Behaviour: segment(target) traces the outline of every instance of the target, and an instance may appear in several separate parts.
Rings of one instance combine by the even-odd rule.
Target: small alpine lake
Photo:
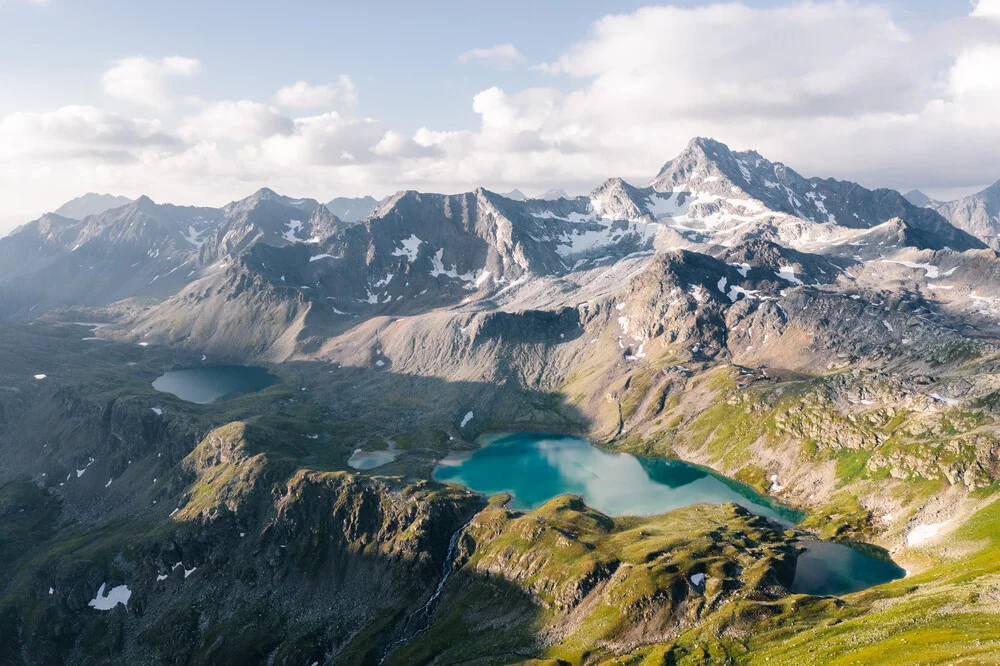
[[[168,371],[153,381],[152,386],[158,391],[172,394],[185,401],[200,404],[209,404],[238,395],[255,392],[277,383],[279,379],[262,367],[250,366],[222,365]]]
[[[805,515],[756,492],[751,487],[704,468],[674,459],[636,457],[629,454],[604,451],[581,438],[531,433],[491,435],[480,450],[447,456],[434,470],[433,477],[437,481],[458,483],[484,495],[510,493],[512,509],[533,510],[558,495],[579,495],[590,506],[610,516],[648,516],[662,514],[698,503],[737,503],[752,512],[789,527],[802,519]],[[905,572],[893,563],[874,558],[846,545],[802,539],[799,544],[806,548],[799,558],[792,592],[827,595],[844,594],[902,577]]]

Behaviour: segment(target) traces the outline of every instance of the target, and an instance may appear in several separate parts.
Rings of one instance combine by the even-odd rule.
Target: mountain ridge
[[[1000,247],[1000,179],[993,184],[977,193],[949,202],[934,202],[932,207],[953,225],[974,235],[994,248]]]
[[[63,204],[53,212],[63,217],[81,220],[86,217],[103,213],[108,210],[129,204],[132,200],[126,197],[117,195],[95,193],[91,192],[75,198]]]
[[[927,656],[927,635],[946,658],[980,659],[997,639],[988,601],[999,563],[997,484],[1000,479],[1000,254],[899,193],[804,175],[751,151],[734,151],[711,139],[695,139],[643,186],[611,176],[584,196],[519,200],[481,188],[456,194],[397,191],[359,220],[343,220],[315,199],[294,199],[264,188],[219,208],[171,206],[144,198],[80,221],[48,213],[0,242],[0,632],[0,661],[101,663],[112,653],[132,662],[397,664],[545,659],[577,663],[806,663],[825,658],[914,664]],[[651,475],[678,459],[706,467],[804,516],[796,525],[775,524],[734,504],[699,504],[648,517],[608,517],[574,496],[554,497],[531,511],[515,511],[507,494],[486,499],[461,486],[434,481],[437,466],[462,461],[498,432],[575,434]],[[873,559],[897,561],[908,576],[835,598],[795,593],[794,579],[810,548],[841,548],[854,543]],[[165,373],[230,365],[262,365],[276,381],[264,389],[195,404],[154,386]],[[570,474],[588,484],[603,471],[574,467]]]

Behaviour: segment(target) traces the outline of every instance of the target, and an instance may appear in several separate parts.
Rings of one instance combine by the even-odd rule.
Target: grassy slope
[[[1000,664],[1000,500],[980,511],[952,537],[956,547],[971,549],[971,553],[951,560],[936,554],[938,562],[922,574],[837,599],[796,595],[774,600],[746,597],[732,598],[701,619],[701,623],[667,642],[654,642],[623,651],[607,650],[607,639],[623,628],[615,620],[629,603],[628,595],[616,596],[617,606],[610,623],[601,621],[602,614],[596,612],[581,625],[582,630],[536,655],[560,660],[553,663],[646,666],[678,666],[688,664],[735,664],[781,666],[825,665],[976,664]],[[443,627],[458,627],[458,636],[479,640],[476,634],[467,630],[470,616],[489,610],[467,602],[439,621],[431,633],[444,631]],[[688,549],[690,522],[678,531],[678,522],[692,517],[684,511],[653,520],[669,526],[674,539],[669,546],[679,555]],[[440,636],[417,643],[401,656],[421,664],[422,650],[441,649],[449,642]],[[628,562],[634,548],[646,553],[643,542],[624,545],[619,539],[608,542]],[[532,618],[535,631],[543,631],[557,615],[536,610]],[[477,660],[469,663],[519,663],[522,658],[510,653],[504,658]],[[485,654],[466,647],[460,654]],[[703,524],[709,516],[703,514],[696,517]],[[523,642],[520,650],[531,650]]]
[[[468,532],[477,545],[469,558],[450,581],[438,615],[429,630],[392,655],[393,664],[423,664],[435,657],[447,664],[468,659],[515,661],[530,656],[580,663],[670,635],[679,627],[693,627],[732,599],[768,599],[791,555],[788,536],[734,505],[698,505],[651,518],[610,518],[585,506],[579,498],[563,496],[527,513],[512,512],[495,502],[475,519]],[[690,585],[690,577],[700,572],[708,576],[704,588]]]
[[[716,610],[702,627],[693,628],[672,642],[637,648],[627,660],[593,648],[598,641],[617,638],[623,628],[620,605],[596,606],[582,633],[569,634],[546,654],[579,663],[589,656],[615,663],[696,663],[725,661],[777,664],[840,663],[1000,663],[1000,621],[997,617],[1000,577],[1000,502],[986,507],[949,539],[967,544],[969,554],[952,560],[930,554],[931,567],[917,576],[846,597],[843,602],[796,597],[775,601],[735,600]],[[744,399],[725,400],[736,391],[731,368],[718,368],[701,380],[716,398],[706,409],[687,415],[683,401],[668,399],[651,438],[630,440],[645,453],[672,454],[674,442],[703,447],[716,467],[765,489],[767,477],[753,463],[751,447],[761,441],[776,446],[787,445],[777,417],[825,380],[819,378],[743,390]],[[345,456],[358,441],[357,423],[332,424],[324,410],[304,401],[292,402],[298,393],[286,383],[203,411],[149,390],[147,378],[137,379],[134,369],[103,372],[94,386],[102,398],[147,394],[207,426],[256,414],[247,420],[276,434],[266,445],[268,455],[296,469],[343,469]],[[534,646],[534,636],[556,621],[552,610],[539,610],[536,600],[519,585],[477,585],[462,593],[450,590],[435,626],[402,653],[417,662],[447,645],[465,645],[469,653],[482,654],[516,645]],[[894,484],[884,473],[869,471],[870,450],[830,450],[823,442],[800,440],[802,461],[834,460],[841,492],[814,514],[811,525],[827,537],[853,532],[869,518],[856,500],[858,490],[893,483],[895,488],[906,486],[913,502],[934,494],[947,484],[943,478],[913,478]],[[944,446],[982,424],[982,413],[953,410],[939,427],[923,430],[906,426],[906,415],[873,414],[859,421],[843,420],[828,406],[817,405],[797,414],[797,423],[826,419],[847,430],[887,436],[883,451],[919,451],[928,455],[960,457],[967,453]],[[146,526],[113,524],[54,543],[49,556],[109,560],[117,553],[128,552],[136,534],[145,536]],[[576,563],[614,556],[627,559],[631,550],[646,548],[622,523],[623,537],[595,536]],[[625,419],[648,408],[643,396],[652,389],[648,376],[633,380],[620,405]],[[443,431],[396,436],[403,449],[447,449]],[[50,520],[49,509],[39,498],[19,497],[26,488],[6,488],[16,502],[30,504],[40,526]],[[1,532],[0,542],[16,559],[38,544],[17,545],[18,534]],[[379,472],[424,473],[426,462],[414,465],[404,457],[399,466]],[[550,579],[558,579],[569,562],[551,562]],[[690,536],[690,528],[671,525],[673,539]],[[681,556],[688,552],[676,542],[664,541]],[[530,554],[536,546],[526,541],[515,548]],[[318,431],[325,434],[319,443],[304,436]],[[90,380],[89,368],[80,368],[79,373]],[[207,480],[203,493],[218,485]],[[22,534],[41,535],[33,527]],[[586,531],[572,520],[573,530]],[[209,505],[219,500],[210,492]],[[127,375],[132,384],[121,385]]]
[[[940,562],[918,575],[846,597],[851,608],[845,611],[820,614],[812,620],[810,629],[793,632],[777,628],[761,633],[753,643],[753,653],[744,660],[747,664],[919,664],[1000,663],[1000,500],[985,507],[950,537],[953,549],[964,548],[974,549],[973,554]]]

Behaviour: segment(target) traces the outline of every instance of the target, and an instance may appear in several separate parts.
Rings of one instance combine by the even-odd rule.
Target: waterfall
[[[382,666],[394,648],[411,640],[429,627],[431,614],[437,601],[443,592],[444,587],[454,569],[454,553],[462,533],[471,523],[479,513],[478,511],[455,532],[450,539],[446,555],[442,567],[441,577],[434,592],[423,606],[409,615],[405,620],[400,638],[390,643],[384,650],[379,660],[378,665]],[[411,633],[411,625],[419,619],[420,623]]]

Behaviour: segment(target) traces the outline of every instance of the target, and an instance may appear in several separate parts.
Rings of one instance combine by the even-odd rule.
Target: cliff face
[[[48,542],[36,552],[34,560],[12,581],[0,610],[3,626],[3,654],[15,663],[54,663],[58,661],[99,664],[108,652],[137,663],[166,661],[190,663],[243,663],[271,658],[278,664],[334,660],[338,663],[369,663],[396,630],[397,622],[427,599],[438,582],[451,536],[478,509],[480,500],[470,493],[423,482],[393,487],[379,480],[347,473],[293,472],[256,448],[271,435],[238,422],[212,430],[183,463],[192,481],[167,523],[131,520],[90,530],[80,538]],[[96,611],[92,602],[103,584],[105,592],[125,585],[128,604]]]
[[[733,609],[739,605],[764,606],[787,594],[795,569],[796,549],[789,536],[766,521],[734,505],[689,507],[660,517],[612,519],[585,506],[578,497],[560,497],[527,514],[510,510],[497,502],[477,515],[460,538],[456,561],[460,566],[447,584],[434,624],[410,643],[391,654],[391,664],[419,663],[433,654],[447,662],[491,655],[504,663],[535,654],[572,660],[583,649],[593,656],[625,653],[647,644],[668,643],[690,629],[712,621],[734,622]],[[447,636],[466,636],[462,642],[446,640]]]

